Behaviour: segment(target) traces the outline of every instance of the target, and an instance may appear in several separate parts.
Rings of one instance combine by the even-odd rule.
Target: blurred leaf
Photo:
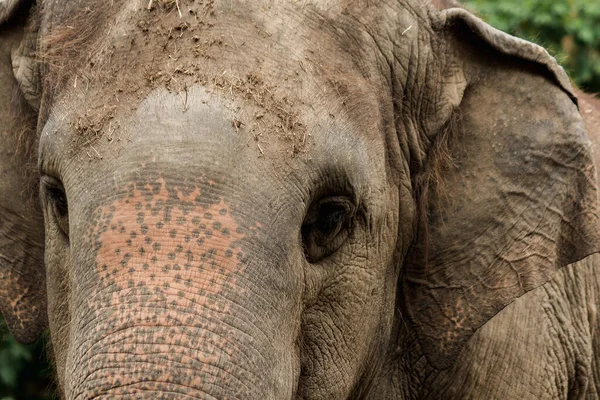
[[[590,91],[600,92],[600,57],[591,56],[598,53],[600,45],[600,0],[559,0],[555,1],[545,0],[470,0],[465,1],[465,5],[494,26],[512,34],[537,43],[547,48],[567,70],[575,81],[577,85]]]
[[[55,392],[49,366],[45,358],[45,352],[46,342],[44,337],[31,345],[21,345],[9,334],[4,319],[0,316],[0,362],[0,400],[51,400]]]

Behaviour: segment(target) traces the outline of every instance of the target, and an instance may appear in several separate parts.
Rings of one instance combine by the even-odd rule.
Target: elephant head
[[[439,11],[417,0],[246,2],[236,0],[40,1],[0,1],[2,105],[2,194],[0,198],[0,308],[14,334],[23,341],[32,340],[49,324],[61,393],[66,399],[135,397],[256,398],[398,398],[419,365],[441,370],[451,367],[475,332],[516,299],[551,280],[557,270],[600,250],[596,180],[589,143],[567,75],[542,48],[497,31],[462,9]],[[36,189],[44,216],[38,216]]]

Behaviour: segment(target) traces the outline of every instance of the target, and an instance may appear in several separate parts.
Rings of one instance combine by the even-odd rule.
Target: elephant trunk
[[[218,399],[243,398],[290,399],[294,394],[300,370],[296,344],[298,328],[289,323],[289,315],[298,308],[296,300],[291,300],[276,273],[265,275],[265,269],[276,270],[274,254],[262,255],[256,225],[239,223],[223,200],[213,198],[209,201],[193,191],[165,191],[163,182],[153,188],[132,188],[129,194],[95,213],[87,233],[94,257],[81,268],[76,268],[72,293],[71,344],[64,374],[68,379],[64,397],[71,399],[148,397],[153,398],[185,397]]]
[[[241,305],[222,299],[205,300],[206,304],[201,311],[186,311],[184,306],[175,311],[167,311],[174,302],[189,301],[190,305],[195,303],[175,293],[165,294],[162,301],[150,300],[154,305],[140,303],[134,306],[130,300],[120,305],[116,304],[109,309],[129,309],[131,313],[127,318],[115,318],[107,312],[89,323],[95,325],[94,332],[84,332],[76,341],[81,349],[79,356],[72,361],[68,375],[77,383],[67,397],[75,399],[110,398],[130,398],[141,395],[151,398],[185,397],[218,399],[233,398],[253,398],[280,399],[291,398],[295,389],[292,354],[280,354],[284,362],[276,357],[277,352],[269,343],[269,334],[261,332],[245,316],[249,313]]]

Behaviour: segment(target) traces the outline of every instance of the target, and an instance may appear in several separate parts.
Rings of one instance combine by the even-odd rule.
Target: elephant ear
[[[10,330],[19,341],[27,343],[35,340],[47,325],[45,275],[43,260],[44,246],[44,229],[42,215],[37,204],[36,153],[36,116],[23,95],[20,84],[16,78],[14,65],[26,36],[25,27],[28,11],[28,2],[6,1],[0,1],[0,220],[0,311],[4,317]]]
[[[416,180],[421,182],[420,198],[423,215],[416,241],[407,258],[404,279],[405,306],[414,326],[422,348],[430,364],[443,370],[453,364],[465,344],[478,329],[514,300],[552,279],[558,269],[600,250],[600,223],[595,171],[588,138],[567,76],[553,58],[541,47],[508,35],[491,27],[465,10],[451,9],[435,15],[440,19],[434,27],[441,46],[454,60],[445,65],[443,85],[438,96],[440,107],[452,104],[452,116],[431,145],[425,165]],[[444,166],[439,160],[449,156],[451,161]]]

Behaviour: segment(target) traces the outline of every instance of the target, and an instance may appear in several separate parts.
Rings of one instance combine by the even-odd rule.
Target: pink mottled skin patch
[[[242,388],[240,381],[250,378],[232,370],[242,355],[247,363],[251,358],[244,342],[250,335],[234,325],[238,316],[232,306],[237,310],[245,304],[238,304],[243,296],[238,281],[245,271],[245,258],[240,242],[255,228],[242,228],[231,215],[230,209],[221,197],[204,196],[198,186],[190,191],[169,187],[162,178],[150,185],[131,185],[125,196],[98,210],[90,232],[96,252],[95,268],[100,280],[87,303],[87,312],[93,315],[94,327],[79,326],[77,330],[93,332],[78,343],[79,354],[74,354],[71,366],[72,376],[80,376],[79,385],[72,394],[83,393],[87,396],[110,393],[115,388],[126,386],[130,390],[160,390],[161,386],[185,384],[186,390],[205,390],[207,383],[224,385],[228,382]],[[206,183],[206,190],[212,190],[213,185]],[[85,317],[73,319],[84,321]]]
[[[239,231],[240,227],[232,217],[229,208],[221,198],[219,204],[212,204],[205,208],[197,204],[202,195],[197,187],[189,194],[175,188],[176,199],[169,196],[164,180],[160,179],[158,192],[149,197],[145,193],[152,192],[153,188],[148,185],[145,192],[135,189],[126,197],[103,209],[102,220],[113,214],[109,229],[101,234],[98,240],[101,244],[96,257],[96,266],[101,277],[113,279],[124,286],[137,286],[140,281],[161,283],[184,282],[189,278],[197,282],[202,281],[202,288],[216,292],[222,289],[223,278],[233,278],[241,269],[240,258],[244,256],[238,242],[245,237]],[[164,272],[161,276],[149,279],[148,271],[158,268]]]

